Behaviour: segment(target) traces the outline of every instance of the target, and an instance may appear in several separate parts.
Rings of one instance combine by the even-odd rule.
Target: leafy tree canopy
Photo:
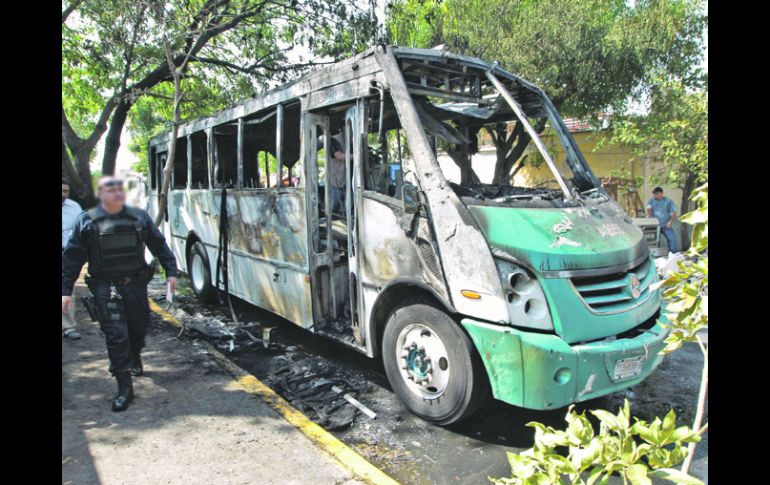
[[[692,71],[701,59],[701,37],[706,20],[700,0],[642,0],[630,5],[626,0],[591,0],[575,4],[558,0],[400,0],[392,3],[388,25],[393,42],[414,47],[432,47],[443,42],[450,50],[492,61],[499,61],[504,68],[542,87],[562,113],[568,116],[581,117],[612,107],[622,110],[631,96],[645,93],[658,72],[664,71],[670,75],[690,78],[699,76]]]
[[[182,111],[184,117],[210,113],[261,90],[267,85],[283,82],[316,65],[319,56],[344,57],[370,43],[376,32],[375,1],[295,0],[76,0],[62,3],[62,50],[63,164],[72,162],[81,179],[87,179],[88,161],[97,142],[108,129],[102,172],[113,173],[120,132],[129,116],[141,138],[156,130],[160,113],[171,113],[170,84],[171,78],[162,42],[165,34],[178,63],[188,52],[192,55],[183,75],[184,97]],[[303,59],[289,59],[289,52],[298,47],[307,53]],[[135,104],[143,113],[133,114]]]

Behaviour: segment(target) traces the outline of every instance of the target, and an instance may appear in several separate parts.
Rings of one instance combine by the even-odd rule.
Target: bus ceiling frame
[[[529,122],[525,114],[519,104],[511,95],[505,87],[492,72],[495,68],[497,63],[494,63],[485,73],[486,77],[490,80],[497,90],[504,98],[514,112],[537,147],[560,186],[566,199],[570,200],[574,200],[574,196],[566,184],[554,161],[536,131]]]

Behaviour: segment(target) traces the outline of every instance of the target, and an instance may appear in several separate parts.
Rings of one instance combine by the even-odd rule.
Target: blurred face
[[[116,211],[121,210],[125,202],[125,194],[122,181],[117,179],[104,179],[99,183],[97,195],[104,208],[109,211]]]
[[[63,204],[65,200],[69,197],[70,189],[69,185],[65,184],[62,184],[62,204]]]
[[[654,194],[654,198],[657,200],[662,200],[663,196],[663,192],[657,192],[655,193]]]

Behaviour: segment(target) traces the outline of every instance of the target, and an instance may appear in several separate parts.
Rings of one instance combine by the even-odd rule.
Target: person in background
[[[105,336],[110,364],[109,370],[116,378],[119,391],[112,404],[112,411],[124,411],[133,399],[132,376],[144,375],[140,353],[145,343],[145,337],[150,317],[147,286],[152,277],[152,268],[145,260],[145,247],[158,259],[166,272],[168,288],[172,293],[176,287],[177,266],[175,258],[162,235],[146,211],[125,205],[123,181],[114,177],[102,177],[97,184],[98,206],[80,214],[75,220],[72,234],[62,255],[62,312],[68,312],[72,305],[72,291],[83,265],[88,261],[88,274],[85,279],[93,298],[101,329]]]
[[[663,195],[663,189],[660,187],[655,187],[653,191],[653,197],[648,200],[646,208],[647,217],[654,217],[659,221],[661,230],[667,241],[670,254],[676,252],[676,240],[673,228],[673,224],[676,219],[677,213],[677,208],[671,200]]]
[[[346,141],[345,129],[343,129],[339,134],[331,137],[332,153],[330,160],[329,175],[331,211],[334,214],[339,214],[345,216],[345,200],[346,180],[345,157],[344,149]],[[352,145],[350,149],[352,157]]]
[[[62,179],[62,254],[72,233],[73,224],[76,217],[83,211],[80,205],[69,198],[70,190],[70,183],[64,176]],[[74,305],[72,305],[69,312],[62,312],[62,337],[69,340],[79,340],[81,336],[76,329],[76,322],[74,316]]]

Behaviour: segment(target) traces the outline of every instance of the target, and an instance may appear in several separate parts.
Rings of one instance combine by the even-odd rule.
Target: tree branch
[[[73,3],[62,12],[62,24],[66,21],[69,16],[83,1],[84,0],[74,0]]]

